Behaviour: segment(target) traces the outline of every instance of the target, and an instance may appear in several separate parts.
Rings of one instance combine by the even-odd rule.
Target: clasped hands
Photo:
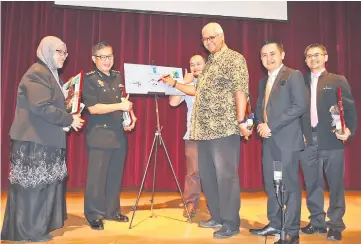
[[[71,125],[72,128],[76,131],[78,131],[83,126],[84,122],[85,121],[81,118],[81,114],[79,113],[77,114],[73,114],[72,117],[73,117],[73,121]]]
[[[257,130],[259,134],[262,138],[268,138],[272,136],[271,132],[270,128],[269,128],[267,123],[262,123],[257,126]]]

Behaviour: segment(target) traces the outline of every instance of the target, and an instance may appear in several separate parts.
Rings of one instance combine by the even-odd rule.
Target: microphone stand
[[[285,205],[284,198],[284,194],[286,189],[285,186],[281,180],[278,186],[277,182],[276,185],[276,197],[279,204],[282,212],[281,223],[280,242],[275,242],[275,244],[288,244],[289,242],[290,241],[286,240],[286,234],[284,225],[285,225],[286,206]],[[279,191],[280,193],[281,191],[281,196],[279,196]],[[281,198],[281,201],[279,201],[279,197]]]
[[[158,150],[158,146],[163,146],[166,156],[178,189],[182,199],[185,210],[186,210],[189,222],[192,223],[192,220],[186,203],[184,199],[183,194],[178,181],[173,167],[168,153],[163,139],[161,133],[162,128],[160,125],[158,106],[158,97],[156,93],[155,94],[156,116],[157,125],[152,146],[149,155],[145,170],[142,181],[135,204],[132,208],[133,212],[131,220],[129,225],[129,229],[132,229],[132,225],[133,221],[138,205],[140,199],[141,193],[144,187],[146,177],[149,167],[151,161],[151,157],[153,153],[153,149],[155,148],[154,161],[153,177],[152,188],[152,196],[150,201],[151,203],[151,214],[150,218],[157,216],[153,213],[154,205],[155,183],[156,178],[157,158]]]
[[[155,104],[156,120],[157,124],[152,146],[149,155],[145,170],[141,184],[135,204],[132,208],[133,212],[131,220],[129,225],[129,229],[132,229],[132,225],[134,218],[135,214],[137,210],[141,194],[143,190],[151,159],[153,153],[153,149],[155,149],[154,160],[153,176],[152,189],[152,196],[150,201],[151,205],[151,216],[148,216],[151,218],[156,216],[153,211],[154,207],[155,184],[156,176],[157,161],[158,147],[162,146],[164,150],[170,167],[182,200],[185,210],[186,210],[189,222],[192,223],[192,220],[186,203],[184,199],[183,194],[178,181],[172,164],[163,139],[161,133],[162,128],[160,124],[158,105],[158,96],[155,91]],[[156,73],[156,70],[154,70],[155,64],[155,60],[152,60],[153,73]]]

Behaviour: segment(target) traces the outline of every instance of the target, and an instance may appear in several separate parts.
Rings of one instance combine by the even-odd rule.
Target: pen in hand
[[[160,78],[160,79],[157,80],[159,81],[163,80],[162,79],[170,77],[170,75],[169,74],[165,76]]]

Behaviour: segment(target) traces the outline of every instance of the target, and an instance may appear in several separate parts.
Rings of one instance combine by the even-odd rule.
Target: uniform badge
[[[117,85],[121,88],[125,87],[121,84]]]
[[[95,73],[95,71],[89,71],[91,72],[87,72],[86,75],[88,75],[88,76]]]
[[[99,87],[104,87],[104,82],[102,80],[98,80],[98,83]]]

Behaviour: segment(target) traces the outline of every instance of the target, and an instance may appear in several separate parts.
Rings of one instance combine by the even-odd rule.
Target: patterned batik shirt
[[[249,89],[249,78],[247,66],[245,58],[239,53],[230,49],[225,45],[216,54],[210,54],[207,62],[202,72],[198,78],[198,82],[196,86],[196,93],[191,122],[190,140],[208,140],[215,139],[232,135],[240,135],[240,132],[236,116],[236,102],[235,95],[237,91],[241,91],[248,95]]]

